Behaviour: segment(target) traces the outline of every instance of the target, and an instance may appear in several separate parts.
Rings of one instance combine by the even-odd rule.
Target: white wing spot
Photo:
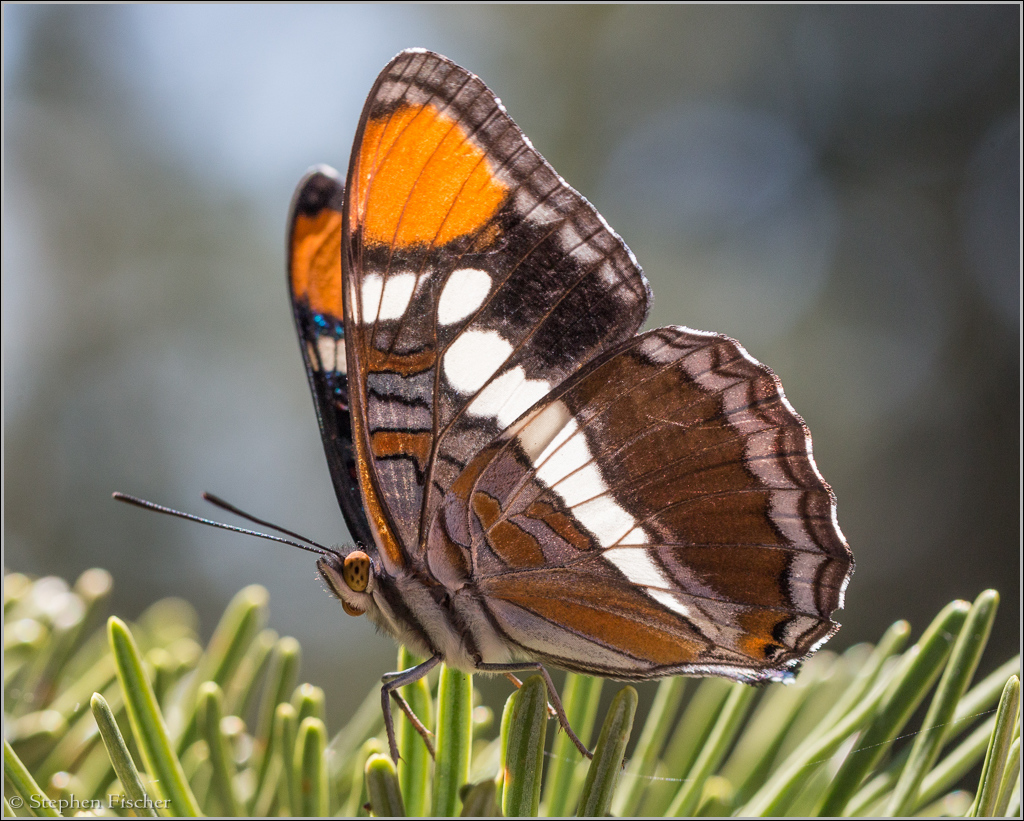
[[[670,592],[674,585],[666,578],[661,570],[652,560],[644,548],[620,548],[604,550],[603,557],[620,570],[630,582],[645,588],[645,592],[664,606],[688,618],[692,618],[692,612]]]
[[[691,620],[694,620],[694,614],[671,593],[666,591],[654,589],[647,589],[646,593],[664,606]]]
[[[578,519],[598,540],[603,547],[612,547],[628,534],[634,540],[644,532],[636,528],[636,519],[612,497],[598,464],[594,460],[585,437],[573,418],[550,442],[535,463],[537,478],[560,496]]]
[[[661,571],[648,556],[645,548],[626,548],[619,547],[605,550],[602,556],[620,570],[632,583],[643,586],[670,589],[672,586]]]
[[[361,304],[363,308],[361,315],[362,323],[369,324],[376,320],[380,304],[383,287],[383,280],[381,276],[376,274],[365,275],[361,285]]]
[[[322,369],[327,372],[331,372],[336,370],[337,348],[335,340],[328,336],[322,336],[317,339],[317,351]]]
[[[623,537],[619,544],[621,546],[646,544],[648,540],[646,532],[642,528],[638,527],[632,530]]]
[[[543,380],[533,380],[525,378],[525,371],[520,365],[498,377],[483,389],[466,409],[470,415],[485,417],[495,417],[499,429],[504,430],[508,426],[537,401],[545,396],[550,390],[550,384]]]
[[[416,275],[411,273],[402,273],[388,276],[385,281],[377,320],[392,320],[401,318],[405,313],[410,303],[416,287],[417,279]]]
[[[597,465],[591,462],[550,485],[563,499],[568,506],[572,507],[598,501],[595,497],[599,497],[609,490]],[[566,465],[569,458],[568,451],[580,449],[576,445],[582,437],[576,437],[560,449],[547,464],[549,465],[562,455],[566,453]],[[620,536],[633,527],[633,523],[631,518],[630,527],[618,534]],[[596,512],[592,515],[595,520],[600,520],[600,514]],[[585,450],[583,456],[589,459],[589,451]],[[584,515],[577,511],[582,521]]]
[[[573,507],[573,512],[586,528],[596,535],[602,547],[610,547],[617,544],[629,532],[635,530],[636,520],[610,496],[603,495]],[[595,465],[594,473],[600,476]],[[587,469],[579,473],[585,473]]]
[[[347,361],[346,344],[344,339],[338,339],[337,344],[336,371],[342,374],[347,374]]]
[[[539,463],[542,456],[546,454],[553,440],[574,420],[567,406],[562,401],[555,401],[539,410],[536,414],[520,423],[518,437],[521,446],[533,465]]]
[[[438,322],[443,325],[448,325],[464,319],[472,314],[482,305],[489,293],[492,285],[491,277],[487,272],[479,269],[466,268],[453,271],[446,282],[438,302],[437,315]]]
[[[379,320],[392,320],[400,318],[405,314],[416,288],[417,278],[415,274],[409,273],[390,274],[386,279],[377,274],[368,274],[361,283],[362,320],[366,325]]]
[[[579,431],[576,421],[573,417],[550,442],[534,463],[537,478],[549,487],[554,487],[558,482],[590,461],[591,457],[585,437],[574,435]]]
[[[513,349],[511,344],[494,331],[463,331],[456,338],[444,356],[443,364],[445,376],[454,388],[461,394],[472,394],[479,390],[501,366],[507,360]]]

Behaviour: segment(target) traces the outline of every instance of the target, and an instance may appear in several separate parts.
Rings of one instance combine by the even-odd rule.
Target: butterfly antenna
[[[215,495],[205,491],[201,496],[212,504],[261,526],[267,527],[326,551],[334,552],[314,541],[295,532],[261,519],[251,514],[246,512]]]
[[[149,510],[197,522],[206,525],[285,544],[322,555],[335,554],[335,551],[312,542],[306,544],[272,535],[235,526],[183,512],[119,492],[112,493],[114,499]]]

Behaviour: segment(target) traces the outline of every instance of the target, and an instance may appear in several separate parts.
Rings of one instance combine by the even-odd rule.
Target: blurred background
[[[858,560],[833,650],[876,638],[896,618],[908,618],[918,633],[945,602],[995,586],[1004,596],[984,670],[1007,658],[1020,642],[1020,9],[1016,6],[324,6],[3,6],[4,148],[3,212],[4,568],[72,579],[94,565],[114,572],[116,611],[130,619],[160,596],[183,596],[199,607],[206,636],[232,594],[250,582],[270,588],[271,627],[303,643],[303,678],[324,686],[334,729],[395,659],[394,645],[362,619],[349,618],[321,586],[308,554],[117,505],[109,497],[117,489],[194,512],[220,515],[198,498],[207,489],[258,515],[332,544],[348,540],[330,482],[290,314],[283,269],[285,221],[292,189],[308,166],[325,161],[344,172],[364,98],[381,67],[400,49],[419,45],[444,53],[484,78],[553,167],[599,208],[643,264],[656,296],[650,326],[673,323],[728,333],[781,376],[789,398],[813,430],[816,462],[839,496],[839,520]]]

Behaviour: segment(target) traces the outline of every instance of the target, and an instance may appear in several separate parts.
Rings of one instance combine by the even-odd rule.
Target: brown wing
[[[344,233],[346,321],[356,446],[360,448],[363,494],[386,561],[398,567],[425,550],[425,528],[448,488],[473,456],[522,413],[593,357],[635,334],[646,316],[650,291],[629,250],[585,199],[563,182],[510,119],[494,94],[475,76],[435,53],[411,51],[400,54],[381,74],[368,99],[357,134],[348,180]]]
[[[809,431],[786,400],[776,376],[727,337],[665,327],[630,340],[578,373],[478,455],[452,487],[431,530],[431,571],[451,588],[473,591],[491,616],[492,626],[530,656],[571,669],[626,678],[644,678],[671,673],[711,673],[746,679],[778,678],[835,632],[830,616],[840,605],[854,562],[836,521],[834,495],[813,464]]]
[[[336,170],[320,165],[306,174],[297,186],[289,216],[288,280],[294,318],[319,423],[328,465],[338,500],[353,540],[364,545],[371,544],[373,538],[364,513],[358,483],[348,401],[341,276],[341,234],[343,187]]]

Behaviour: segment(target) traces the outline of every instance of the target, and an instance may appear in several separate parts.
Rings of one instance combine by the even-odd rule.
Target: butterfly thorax
[[[366,615],[375,625],[415,653],[424,657],[440,654],[449,666],[468,671],[476,669],[482,662],[501,663],[513,660],[514,656],[496,633],[469,627],[480,616],[480,603],[468,576],[459,578],[456,568],[446,568],[446,585],[437,580],[429,569],[414,563],[389,573],[374,551],[368,553],[356,547],[347,547],[318,559],[317,568],[329,589],[342,602],[346,613],[355,616]]]

